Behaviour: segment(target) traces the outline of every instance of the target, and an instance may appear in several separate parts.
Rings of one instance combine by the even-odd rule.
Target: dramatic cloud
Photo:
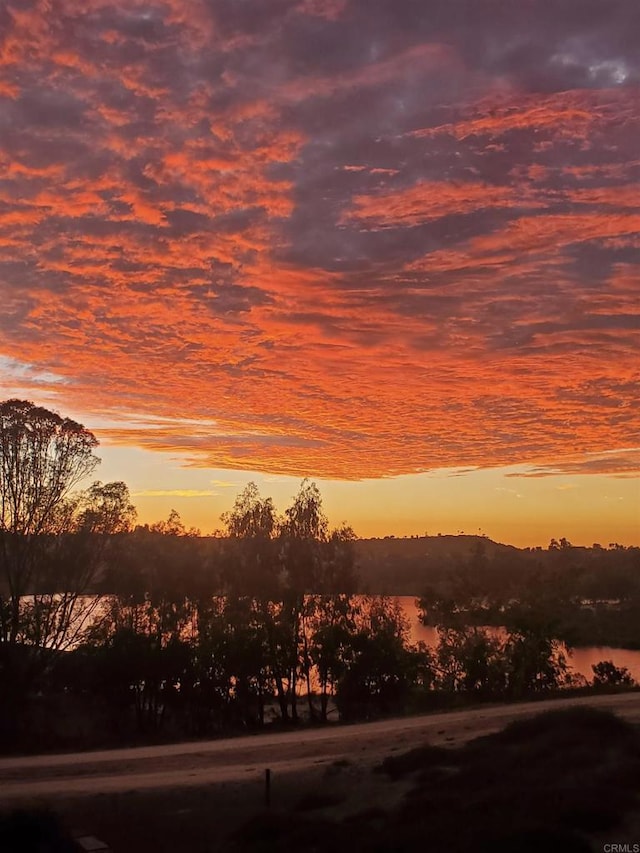
[[[634,448],[600,454],[585,454],[582,458],[562,460],[553,465],[533,467],[530,471],[509,474],[505,476],[512,477],[541,478],[550,476],[582,474],[599,474],[612,475],[619,478],[630,476],[636,476],[640,468],[640,448]],[[558,489],[564,489],[575,488],[575,486],[559,486]]]
[[[190,465],[354,479],[449,467],[530,464],[530,473],[637,473],[639,444],[640,128],[640,7],[637,0],[543,0],[498,4],[471,0],[127,0],[8,0],[0,3],[0,391],[19,390],[86,414],[87,424],[110,423],[99,433],[105,441],[174,453]]]

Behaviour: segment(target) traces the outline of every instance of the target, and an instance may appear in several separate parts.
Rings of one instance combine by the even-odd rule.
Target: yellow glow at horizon
[[[490,539],[522,547],[548,545],[551,538],[565,537],[575,545],[619,543],[625,545],[640,545],[640,479],[590,474],[566,476],[532,477],[510,476],[526,468],[499,468],[462,472],[447,470],[378,480],[352,481],[331,481],[314,478],[323,496],[324,507],[332,526],[346,521],[360,537],[485,533]],[[206,535],[223,526],[219,515],[232,507],[235,498],[250,481],[255,481],[264,497],[271,496],[278,511],[283,512],[299,489],[300,479],[248,471],[219,470],[185,467],[183,461],[168,454],[104,445],[99,449],[103,462],[95,475],[104,481],[123,479],[130,488],[140,523],[150,523],[167,517],[172,508],[178,511],[186,525],[197,527]]]

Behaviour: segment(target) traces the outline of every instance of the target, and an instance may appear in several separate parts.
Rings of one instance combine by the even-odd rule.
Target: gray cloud
[[[466,0],[354,0],[313,12],[298,0],[231,0],[111,3],[94,0],[85,8],[60,0],[47,20],[35,0],[0,5],[0,38],[6,46],[0,94],[0,324],[10,357],[66,363],[78,389],[90,388],[97,363],[110,365],[100,405],[119,406],[118,391],[132,372],[144,372],[145,406],[171,409],[177,388],[186,410],[199,414],[203,393],[238,402],[257,433],[239,448],[265,446],[262,463],[306,465],[303,451],[317,448],[348,476],[360,475],[375,458],[375,474],[437,464],[472,465],[557,455],[570,444],[620,446],[638,397],[630,380],[638,354],[634,290],[640,256],[638,113],[640,7],[636,0],[555,0],[497,4]],[[174,442],[206,452],[207,436],[190,445],[188,437]],[[603,365],[617,365],[622,380],[615,384]],[[238,447],[230,440],[226,449],[237,460]]]

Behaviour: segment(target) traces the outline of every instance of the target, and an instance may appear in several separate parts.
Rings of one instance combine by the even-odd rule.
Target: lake
[[[592,647],[565,649],[568,661],[574,674],[579,674],[590,680],[593,676],[592,665],[604,660],[609,660],[619,667],[626,667],[634,679],[640,683],[640,650],[631,650],[607,647]],[[411,638],[413,642],[423,641],[433,648],[438,644],[437,628],[430,626],[424,626],[418,619],[419,614],[415,598],[410,596],[401,596],[396,598],[409,620],[411,628]],[[496,633],[502,629],[495,628]]]
[[[565,650],[568,662],[574,674],[579,674],[590,680],[593,676],[592,665],[605,660],[612,661],[615,666],[627,668],[634,680],[640,683],[640,650],[630,650],[618,648],[589,646]],[[399,602],[410,624],[410,638],[412,642],[423,641],[432,648],[438,645],[438,636],[437,629],[432,626],[424,626],[419,620],[419,612],[416,598],[412,596],[389,596],[390,599]],[[496,632],[501,632],[501,628],[492,628]],[[92,618],[98,617],[96,612]]]

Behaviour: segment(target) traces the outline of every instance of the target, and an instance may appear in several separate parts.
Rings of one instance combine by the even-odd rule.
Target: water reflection
[[[568,662],[574,675],[582,675],[590,681],[593,677],[592,665],[603,661],[612,661],[616,667],[625,667],[636,682],[640,683],[640,650],[632,650],[603,646],[589,646],[569,649],[563,646],[562,651],[566,654]],[[411,596],[389,596],[390,601],[399,603],[409,622],[411,643],[421,641],[434,648],[439,644],[438,630],[433,626],[424,626],[419,619],[419,611],[416,598]],[[106,598],[91,615],[91,621],[96,620],[106,612]],[[489,627],[484,630],[502,639],[506,636],[506,629],[498,627]],[[68,646],[72,648],[78,643],[72,642]],[[91,601],[90,597],[85,597],[85,607],[87,601]]]
[[[576,648],[569,650],[563,648],[574,674],[581,675],[590,680],[594,677],[591,666],[605,660],[612,661],[616,667],[626,667],[634,680],[640,682],[640,650],[631,650],[608,647],[593,647]],[[400,604],[410,623],[411,629],[411,638],[413,642],[422,641],[434,648],[438,643],[438,633],[436,628],[432,626],[424,626],[419,620],[419,612],[415,598],[408,596],[396,597]],[[489,631],[503,637],[506,633],[504,629],[490,627]]]

